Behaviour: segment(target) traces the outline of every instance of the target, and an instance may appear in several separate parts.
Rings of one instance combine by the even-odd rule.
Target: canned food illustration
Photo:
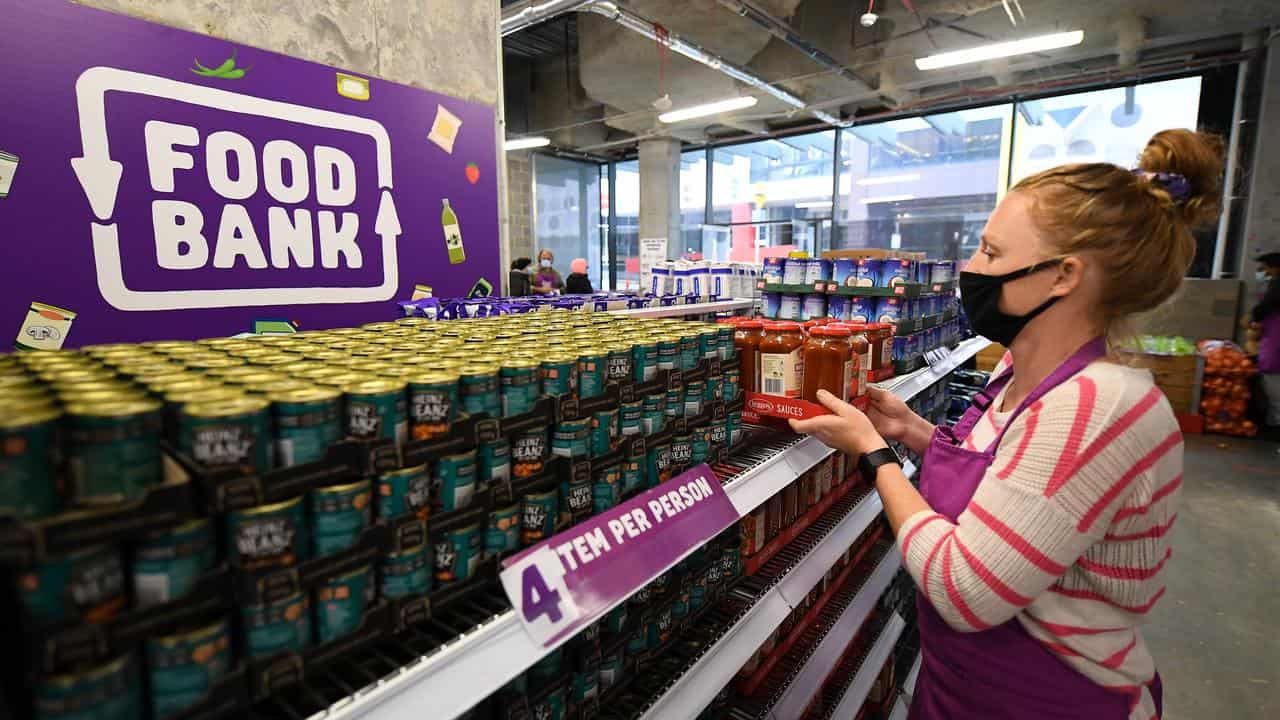
[[[77,314],[69,310],[39,302],[32,302],[15,341],[15,348],[19,350],[57,350],[62,348]],[[0,151],[0,198],[3,198],[4,175],[4,153]]]

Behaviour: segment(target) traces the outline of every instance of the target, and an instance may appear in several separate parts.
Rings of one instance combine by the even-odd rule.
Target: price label
[[[930,367],[935,367],[948,361],[951,354],[950,348],[946,347],[942,347],[926,352],[924,355],[926,362]]]
[[[582,614],[565,583],[565,571],[559,557],[550,547],[542,546],[521,558],[500,575],[507,597],[512,600],[516,612],[537,644],[548,648],[555,638],[576,622]]]

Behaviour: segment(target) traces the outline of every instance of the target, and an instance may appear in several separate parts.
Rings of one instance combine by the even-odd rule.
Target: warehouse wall
[[[510,243],[510,260],[522,257],[534,258],[533,218],[532,213],[533,204],[532,189],[533,155],[528,151],[505,152],[507,165],[507,220]]]
[[[499,3],[473,0],[278,0],[78,0],[82,4],[132,16],[382,78],[496,106],[502,88],[497,59]]]

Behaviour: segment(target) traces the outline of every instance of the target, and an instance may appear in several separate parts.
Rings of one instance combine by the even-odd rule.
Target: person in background
[[[1257,366],[1262,374],[1263,389],[1267,397],[1267,412],[1265,423],[1269,429],[1280,429],[1280,252],[1272,252],[1259,256],[1256,260],[1259,264],[1258,279],[1266,284],[1261,300],[1251,311],[1251,319],[1261,333],[1258,348]]]
[[[564,288],[564,282],[559,272],[553,267],[554,255],[549,249],[542,249],[538,255],[538,264],[534,271],[531,290],[535,294],[551,295]]]
[[[1108,163],[1068,164],[1038,173],[1019,181],[991,213],[977,251],[958,278],[963,306],[975,332],[1010,348],[956,426],[936,428],[890,392],[872,389],[867,413],[823,391],[817,397],[833,414],[791,421],[791,426],[857,458],[862,477],[876,486],[904,565],[915,582],[922,663],[909,712],[909,720],[971,720],[1053,718],[1057,720],[1153,720],[1162,716],[1162,683],[1141,628],[1166,592],[1163,573],[1172,551],[1183,465],[1183,437],[1171,407],[1149,372],[1120,363],[1111,349],[1134,315],[1152,310],[1176,293],[1196,252],[1192,230],[1216,216],[1221,195],[1222,143],[1212,136],[1181,129],[1158,132],[1145,147],[1134,171]],[[923,456],[918,490],[907,478],[886,437]]]
[[[582,258],[576,258],[571,263],[570,267],[571,273],[567,277],[565,283],[565,292],[572,294],[592,294],[594,291],[589,278],[586,273],[588,268],[587,261]]]
[[[514,297],[531,295],[530,271],[531,259],[522,256],[514,261],[509,272],[509,295]]]

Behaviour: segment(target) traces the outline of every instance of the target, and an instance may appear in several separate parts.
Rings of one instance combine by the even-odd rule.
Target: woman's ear
[[[1083,283],[1086,269],[1086,264],[1080,257],[1072,255],[1064,258],[1057,268],[1057,276],[1050,291],[1051,295],[1061,297],[1072,293]]]

